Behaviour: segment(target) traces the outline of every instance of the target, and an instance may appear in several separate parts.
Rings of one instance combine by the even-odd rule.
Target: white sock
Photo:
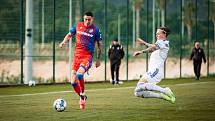
[[[157,91],[162,92],[160,93],[165,93],[166,92],[165,88],[163,88],[155,84],[151,83],[146,83],[140,82],[137,84],[137,88],[144,90]]]
[[[141,91],[133,93],[136,95],[134,96],[145,98],[162,98],[160,94],[161,93],[157,93],[150,91]]]

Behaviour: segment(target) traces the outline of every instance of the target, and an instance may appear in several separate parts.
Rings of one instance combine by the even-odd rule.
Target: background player
[[[161,87],[155,84],[159,83],[163,78],[164,76],[164,64],[166,59],[167,59],[169,48],[169,42],[167,39],[168,34],[169,36],[170,31],[168,28],[164,27],[160,27],[159,29],[158,27],[156,34],[156,38],[157,40],[155,44],[150,44],[146,42],[139,38],[137,40],[139,44],[142,44],[148,46],[148,48],[140,51],[136,51],[133,55],[133,56],[137,56],[141,54],[141,53],[145,53],[152,52],[150,57],[149,64],[149,69],[141,78],[137,84],[137,85],[134,92],[135,96],[145,98],[157,98],[164,99],[173,103],[175,102],[175,97],[172,91],[168,87],[164,88]]]
[[[94,20],[92,12],[86,12],[84,15],[84,22],[78,22],[75,26],[71,28],[69,33],[65,36],[63,41],[61,42],[59,46],[62,48],[70,39],[76,35],[76,44],[75,48],[73,61],[72,72],[71,83],[75,91],[80,97],[80,108],[83,109],[85,108],[86,96],[85,92],[84,91],[85,87],[84,80],[84,75],[87,70],[91,67],[92,63],[93,56],[94,52],[95,44],[96,42],[98,46],[97,58],[97,62],[96,60],[95,66],[98,67],[100,66],[101,53],[102,47],[102,40],[100,31],[98,27],[93,24],[93,20]]]
[[[199,80],[200,79],[201,71],[201,67],[202,61],[203,59],[204,63],[206,63],[206,59],[204,51],[204,49],[200,47],[200,42],[196,41],[194,45],[194,49],[193,47],[190,57],[190,60],[193,60],[193,64],[195,76],[196,76],[196,80]]]
[[[110,60],[111,76],[111,81],[113,85],[118,84],[119,84],[119,71],[121,63],[121,60],[124,56],[124,52],[123,47],[118,41],[118,39],[114,39],[111,44],[108,50],[108,56]]]

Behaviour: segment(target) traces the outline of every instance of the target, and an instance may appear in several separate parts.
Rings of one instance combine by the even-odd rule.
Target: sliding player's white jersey
[[[152,52],[150,58],[149,64],[149,68],[156,68],[163,69],[164,67],[164,63],[167,58],[169,49],[169,41],[167,40],[156,40],[158,41],[154,44],[156,45],[158,49]]]

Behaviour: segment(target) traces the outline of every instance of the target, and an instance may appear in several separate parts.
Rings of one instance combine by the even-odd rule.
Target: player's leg
[[[79,68],[76,75],[78,80],[80,83],[81,88],[81,92],[84,93],[85,89],[85,85],[84,76],[85,72],[87,72],[90,68],[92,64],[92,58],[83,58],[81,61],[81,65],[80,63]]]
[[[114,75],[115,69],[115,64],[111,62],[110,64],[111,72],[111,76],[112,82],[110,83],[115,84],[115,77],[114,79],[115,75],[114,77],[115,73]]]
[[[148,98],[162,98],[160,94],[161,93],[157,93],[152,91],[148,91],[142,90],[144,91],[135,91],[134,95],[137,97]]]
[[[84,67],[80,66],[76,74],[76,77],[80,84],[81,89],[81,93],[84,93],[85,87],[85,86],[84,82],[85,84],[84,79],[84,75],[85,71]]]
[[[141,81],[139,81],[135,90],[136,91],[140,91],[144,90],[151,91],[155,91],[163,93],[171,97],[173,96],[174,98],[174,95],[170,88],[168,87],[164,88],[159,86],[154,83],[148,83],[145,79],[144,83],[141,79]]]
[[[76,71],[74,70],[72,70],[72,76],[70,81],[72,86],[73,86],[75,92],[80,96],[81,89],[80,86],[79,82],[76,80]]]
[[[140,90],[139,89],[141,90],[156,91],[166,94],[170,93],[169,92],[169,90],[165,88],[161,87],[157,85],[156,84],[160,82],[162,80],[163,76],[163,69],[155,68],[153,69],[151,69],[146,73],[142,76],[137,84],[137,86],[136,90]]]
[[[165,89],[157,85],[156,84],[160,82],[162,78],[161,74],[157,73],[156,75],[152,76],[151,76],[154,72],[155,71],[150,72],[152,71],[149,71],[142,76],[137,84],[136,90],[144,90],[153,91],[157,91],[163,93],[167,92],[166,91]]]
[[[73,87],[75,92],[80,96],[81,90],[80,84],[79,81],[78,81],[76,76],[78,68],[79,68],[80,62],[78,58],[78,56],[74,56],[73,65],[72,66],[72,70],[71,81],[70,79],[71,84]]]
[[[194,73],[197,80],[198,75],[197,70],[198,65],[196,61],[194,61],[193,64],[194,69]]]
[[[157,85],[156,86],[156,82],[160,82],[158,80],[154,80],[149,77],[147,77],[146,73],[139,81],[135,89],[135,96],[136,96],[140,97],[138,95],[140,94],[141,96],[142,93],[146,95],[146,97],[156,98],[160,98],[173,102],[175,101],[175,97],[171,90],[168,88],[164,88]],[[152,91],[152,92],[153,93],[145,92],[143,93],[142,91]],[[153,92],[154,91],[160,92],[162,93],[157,93]],[[154,82],[155,83],[150,83],[150,82]],[[170,98],[171,100],[168,99]],[[149,79],[149,83],[148,81]]]
[[[76,77],[78,80],[80,84],[81,89],[80,98],[80,108],[83,109],[85,108],[85,105],[87,97],[84,91],[85,91],[85,86],[84,75],[86,71],[89,71],[87,70],[91,67],[92,63],[92,58],[90,57],[91,58],[86,57],[82,57],[84,58],[80,61],[82,61],[76,75]]]
[[[153,83],[149,83],[145,80],[144,82],[140,81],[139,81],[135,90],[138,90],[136,91],[141,90],[156,91],[163,93],[167,93],[166,92],[165,88],[159,86]]]
[[[80,99],[79,103],[80,105],[80,109],[84,109],[85,107],[86,100],[86,96],[84,90],[84,86],[85,88],[84,83],[84,76],[85,70],[81,65],[76,74],[77,81],[78,80],[79,81],[81,93],[80,91]]]
[[[203,62],[198,62],[197,67],[197,80],[199,80],[201,73],[201,63]]]
[[[119,84],[119,72],[120,66],[120,62],[121,61],[117,62],[115,66],[116,76],[116,84]]]
[[[175,101],[175,97],[173,96],[171,96],[171,97],[167,95],[164,93],[158,93],[154,91],[150,90],[147,90],[146,86],[144,90],[139,89],[141,88],[136,87],[134,94],[135,96],[143,98],[157,98],[166,100],[172,103],[176,102]],[[167,89],[167,92],[168,93],[171,93],[169,92],[168,91]],[[145,85],[144,83],[143,85]]]

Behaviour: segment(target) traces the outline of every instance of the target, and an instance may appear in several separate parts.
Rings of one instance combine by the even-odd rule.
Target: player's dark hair
[[[195,44],[195,43],[199,42],[200,43],[197,39],[195,42],[194,40],[194,46]]]
[[[84,15],[89,16],[93,17],[93,13],[89,11],[87,12],[84,13],[86,14]]]
[[[166,33],[166,38],[170,33],[170,29],[166,27],[159,27],[161,28],[157,28],[163,30],[164,32],[165,35]]]
[[[112,41],[114,41],[118,42],[118,39],[116,38]]]

